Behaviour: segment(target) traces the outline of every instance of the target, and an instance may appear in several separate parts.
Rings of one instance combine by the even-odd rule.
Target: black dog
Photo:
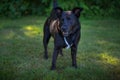
[[[44,35],[43,40],[45,52],[44,58],[46,58],[47,60],[48,56],[47,47],[50,37],[53,36],[54,40],[54,50],[52,60],[52,64],[51,68],[53,71],[56,67],[56,60],[59,52],[60,53],[62,54],[62,48],[68,47],[66,48],[71,48],[72,64],[73,67],[77,68],[76,60],[76,56],[78,43],[80,39],[80,35],[81,31],[80,30],[81,28],[79,20],[80,14],[83,9],[81,8],[77,8],[79,7],[72,9],[74,10],[68,11],[63,11],[63,9],[59,7],[58,6],[56,0],[54,0],[53,4],[53,8],[49,18],[46,21],[44,25]]]

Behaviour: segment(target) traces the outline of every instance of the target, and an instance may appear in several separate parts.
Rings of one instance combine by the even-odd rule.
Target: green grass
[[[79,44],[77,56],[78,69],[75,69],[71,67],[71,59],[70,50],[66,50],[66,49],[63,50],[64,55],[63,57],[59,55],[57,61],[57,68],[54,72],[50,70],[52,56],[53,48],[53,39],[51,39],[48,48],[49,55],[49,59],[44,61],[43,56],[43,45],[42,41],[43,37],[43,24],[45,20],[46,17],[35,17],[31,16],[33,17],[28,17],[14,20],[6,19],[0,19],[0,80],[119,80],[120,78],[120,20],[105,19],[103,20],[87,20],[83,19],[81,20],[82,30],[82,35],[81,40]]]

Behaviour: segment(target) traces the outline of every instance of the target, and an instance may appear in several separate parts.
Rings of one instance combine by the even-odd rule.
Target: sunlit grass
[[[110,64],[113,65],[118,65],[120,62],[120,60],[118,58],[108,55],[108,53],[106,51],[105,53],[101,53],[100,56],[104,63]]]
[[[42,34],[42,30],[38,27],[40,26],[31,25],[27,25],[29,26],[24,26],[22,30],[23,30],[25,35],[29,37],[35,37],[39,35],[41,32]]]

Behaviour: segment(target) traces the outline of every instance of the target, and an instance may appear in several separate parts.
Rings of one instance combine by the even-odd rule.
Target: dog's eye
[[[67,20],[70,20],[70,17],[67,17]]]
[[[64,23],[64,19],[61,19],[61,23],[63,24]]]
[[[64,21],[64,19],[61,20]]]

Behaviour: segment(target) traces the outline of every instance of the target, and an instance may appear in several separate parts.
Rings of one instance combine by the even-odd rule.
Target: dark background
[[[0,16],[14,18],[18,18],[23,16],[32,15],[37,15],[42,16],[40,15],[44,16],[43,15],[45,16],[49,14],[52,8],[52,4],[53,0],[0,0]],[[59,5],[65,10],[71,10],[72,8],[77,6],[78,7],[83,7],[84,9],[83,13],[82,14],[83,17],[89,18],[94,16],[94,17],[98,16],[101,17],[105,17],[120,18],[120,0],[58,0]]]

